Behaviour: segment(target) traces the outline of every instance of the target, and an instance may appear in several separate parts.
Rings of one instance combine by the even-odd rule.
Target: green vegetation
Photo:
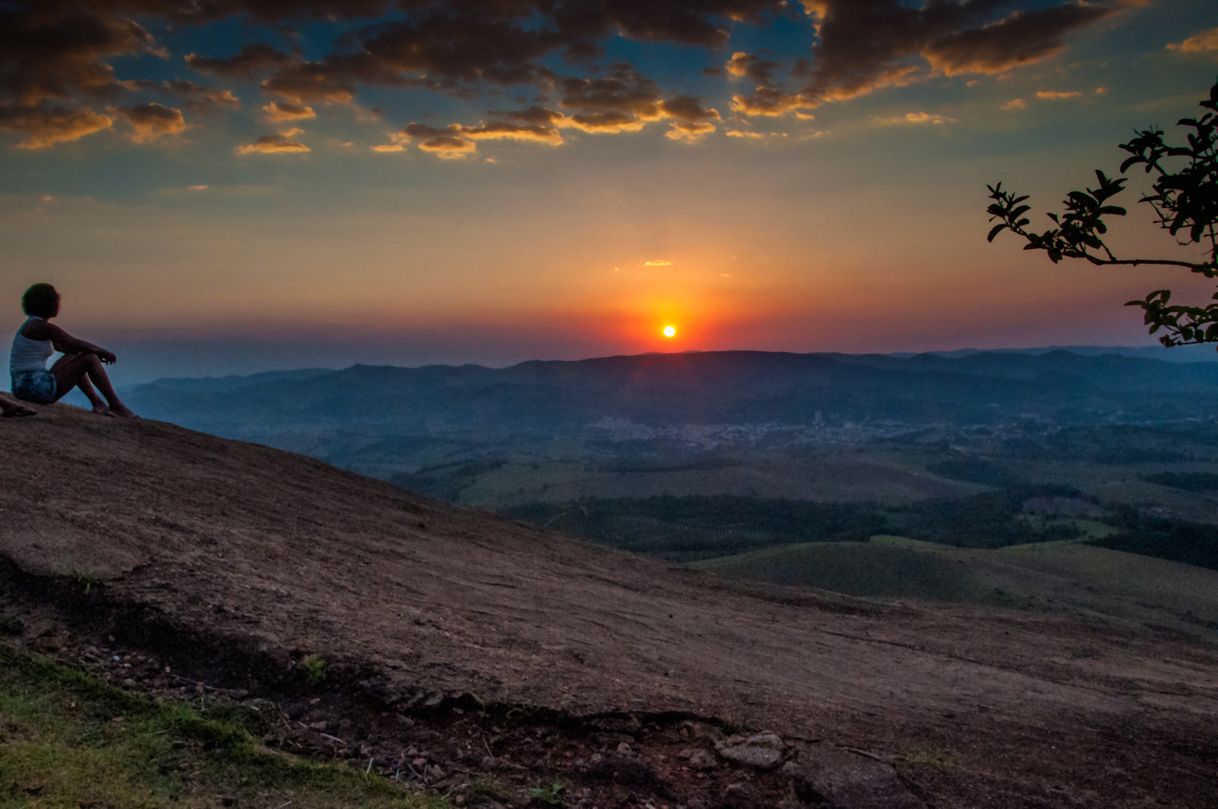
[[[937,498],[921,501],[893,511],[888,527],[898,529],[887,531],[919,539],[962,547],[991,548],[1026,543],[1075,539],[1083,536],[1080,528],[1074,520],[1044,520],[1023,514],[1023,502],[1037,497],[1061,497],[1085,499],[1082,493],[1072,487],[1042,485],[1038,486],[1020,486],[958,499]]]
[[[316,654],[309,654],[302,658],[299,664],[304,673],[306,682],[311,687],[315,687],[320,685],[326,681],[326,668],[327,664],[324,658]]]
[[[676,559],[693,559],[806,540],[861,540],[885,528],[884,514],[874,506],[844,503],[818,503],[806,501],[728,496],[661,496],[644,498],[588,499],[565,503],[535,503],[509,509],[509,515],[632,551],[650,553]]]
[[[586,499],[563,503],[533,503],[505,511],[511,516],[635,552],[649,553],[680,561],[694,561],[794,543],[864,541],[874,534],[894,534],[961,547],[990,547],[1081,538],[1086,536],[1077,519],[1048,519],[1022,513],[1025,500],[1038,497],[1064,497],[1086,499],[1077,489],[1065,486],[1015,486],[962,498],[933,498],[903,505],[882,505],[871,503],[820,503],[800,500],[715,496]]]
[[[977,590],[965,572],[951,559],[942,555],[892,543],[807,543],[773,548],[697,563],[693,567],[727,577],[755,580],[791,586],[810,586],[858,596],[919,598],[941,601],[971,601],[977,597]]]
[[[1027,196],[1004,191],[1000,183],[989,187],[992,203],[987,210],[994,225],[988,235],[990,242],[1005,229],[1024,239],[1025,249],[1043,251],[1054,264],[1065,258],[1084,260],[1096,265],[1157,266],[1181,267],[1210,280],[1218,278],[1218,81],[1199,105],[1206,111],[1196,118],[1182,118],[1177,124],[1186,130],[1184,142],[1173,145],[1164,140],[1164,132],[1152,126],[1119,147],[1130,155],[1119,168],[1122,174],[1138,166],[1151,176],[1152,190],[1138,201],[1149,205],[1155,222],[1181,245],[1192,248],[1176,257],[1143,256],[1118,259],[1104,239],[1109,227],[1105,217],[1125,216],[1125,208],[1110,203],[1123,191],[1127,178],[1110,178],[1096,170],[1097,188],[1069,191],[1061,214],[1048,214],[1054,226],[1042,232],[1029,231]],[[1218,342],[1218,302],[1197,306],[1171,304],[1171,291],[1161,288],[1128,305],[1140,307],[1151,334],[1162,331],[1160,341],[1166,346]],[[1197,261],[1197,252],[1206,258]]]
[[[565,805],[565,799],[566,787],[562,782],[556,781],[530,790],[530,798],[535,803],[546,806],[561,806]]]
[[[930,464],[927,469],[934,474],[955,480],[995,487],[1022,485],[1026,484],[1005,465],[976,457],[960,455]]]
[[[1145,514],[1130,508],[1119,509],[1115,522],[1116,531],[1109,536],[1088,540],[1093,545],[1218,570],[1218,526],[1172,520]]]
[[[379,777],[338,766],[312,763],[263,749],[240,724],[203,715],[182,705],[158,702],[117,689],[97,679],[48,660],[0,644],[0,807],[16,809],[75,809],[82,807],[119,807],[137,809],[173,806],[204,808],[227,805],[328,809],[335,806],[368,809],[441,809],[448,804],[437,799],[406,792]]]
[[[1143,480],[1165,486],[1195,493],[1212,492],[1218,492],[1218,474],[1195,472],[1163,472],[1141,476]]]

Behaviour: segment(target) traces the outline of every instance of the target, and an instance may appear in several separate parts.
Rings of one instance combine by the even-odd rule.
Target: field
[[[809,543],[783,546],[694,563],[692,567],[720,576],[881,598],[998,606],[1106,616],[1139,628],[1169,627],[1176,631],[1213,634],[1218,628],[1218,571],[1097,547],[1078,541],[1047,542],[994,549],[963,549],[896,536],[874,536],[869,542]]]

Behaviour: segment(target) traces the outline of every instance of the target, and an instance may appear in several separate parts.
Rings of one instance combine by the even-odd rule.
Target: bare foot
[[[7,418],[16,418],[33,416],[37,414],[37,410],[22,405],[5,407],[0,415],[0,417]]]
[[[136,420],[141,419],[138,415],[125,406],[109,408],[107,414],[114,417]]]
[[[111,410],[107,405],[101,403],[92,405],[92,413],[103,416],[112,416],[114,415]]]

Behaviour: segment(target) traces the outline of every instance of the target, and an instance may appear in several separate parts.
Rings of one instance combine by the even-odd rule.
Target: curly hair
[[[50,318],[57,314],[60,296],[53,285],[45,283],[38,283],[28,288],[22,297],[22,306],[26,315]]]

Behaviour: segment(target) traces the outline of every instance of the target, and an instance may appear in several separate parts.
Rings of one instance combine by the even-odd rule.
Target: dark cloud
[[[240,155],[304,154],[311,151],[308,146],[298,141],[294,140],[292,136],[283,134],[272,134],[259,137],[251,143],[238,146],[235,151]]]
[[[305,105],[313,103],[349,103],[354,99],[355,81],[346,74],[350,71],[338,69],[332,64],[313,62],[302,62],[280,71],[266,79],[262,85],[266,92],[298,105]]]
[[[276,123],[306,120],[316,118],[316,111],[310,106],[281,101],[271,101],[261,108],[267,120]]]
[[[1113,9],[1095,5],[1066,5],[1058,7],[1013,14],[993,24],[940,37],[926,46],[923,53],[933,66],[947,75],[971,73],[998,73],[1026,63],[1038,61],[1060,51],[1064,46],[1064,35],[1110,15]]]
[[[240,100],[231,90],[208,87],[186,79],[171,79],[173,80],[156,81],[140,80],[123,82],[130,89],[156,91],[176,98],[189,107],[196,110],[205,110],[217,107],[240,107]]]
[[[137,143],[142,143],[181,133],[186,129],[186,123],[181,110],[153,102],[149,102],[119,109],[115,112],[127,121],[131,128],[128,138]]]
[[[508,139],[557,145],[564,129],[598,133],[637,131],[654,122],[667,121],[669,138],[695,141],[714,131],[720,114],[699,99],[664,92],[653,78],[626,64],[597,66],[604,44],[615,37],[716,48],[727,44],[732,27],[792,14],[797,0],[383,0],[25,0],[0,0],[0,105],[11,122],[6,128],[27,133],[23,143],[49,144],[73,139],[69,133],[99,130],[108,118],[90,109],[101,101],[127,111],[157,105],[148,96],[192,110],[239,105],[230,88],[208,87],[183,77],[150,79],[115,75],[118,59],[143,53],[167,57],[167,65],[181,65],[159,47],[150,31],[178,30],[196,23],[235,20],[234,30],[255,31],[273,23],[288,35],[299,20],[343,21],[331,50],[305,57],[262,41],[218,53],[184,55],[189,69],[228,81],[260,81],[264,96],[257,102],[271,122],[307,119],[318,104],[351,104],[366,87],[424,87],[467,98],[488,90],[533,94],[545,105],[409,138],[427,151],[470,154],[477,140]],[[776,62],[744,51],[716,57],[735,87],[731,106],[738,116],[781,116],[932,76],[999,73],[1058,53],[1069,35],[1116,12],[1123,0],[800,0],[818,39],[796,74],[797,87]],[[33,137],[39,119],[63,136]],[[268,141],[266,151],[293,147]],[[129,122],[130,114],[111,111]]]
[[[36,106],[48,99],[68,100],[80,96],[95,98],[114,97],[123,89],[107,59],[153,50],[155,46],[152,36],[138,24],[129,20],[103,17],[88,13],[75,12],[60,16],[50,15],[42,11],[14,10],[0,6],[0,90],[6,102],[24,106]]]
[[[737,78],[747,78],[762,84],[767,84],[771,83],[774,71],[778,68],[778,63],[741,51],[736,51],[724,65],[724,71],[730,76]]]
[[[23,137],[15,146],[20,149],[39,150],[61,143],[74,141],[91,134],[112,128],[113,119],[87,108],[67,108],[47,105],[29,106],[15,106],[0,106],[0,130],[20,133]]]
[[[565,108],[592,114],[615,113],[628,115],[646,120],[655,120],[661,117],[661,101],[659,89],[655,82],[638,72],[630,65],[620,63],[613,66],[606,76],[591,78],[567,78],[560,81],[561,98],[560,103]]]
[[[758,22],[767,14],[781,12],[786,4],[783,0],[603,0],[596,2],[569,0],[569,2],[538,3],[547,8],[568,42],[568,47],[575,53],[596,52],[595,41],[619,32],[630,38],[718,47],[727,43],[731,23],[736,22]]]
[[[804,93],[815,103],[853,98],[884,87],[910,83],[937,72],[949,75],[996,73],[1051,56],[1061,49],[1066,34],[1115,13],[1116,7],[1111,4],[1072,2],[1026,12],[1017,10],[1013,2],[1001,0],[929,0],[923,7],[911,7],[897,0],[803,0],[818,27],[819,38],[807,69],[808,79]]]
[[[266,43],[253,43],[245,46],[234,55],[227,57],[204,57],[194,53],[187,54],[185,58],[186,63],[196,70],[224,77],[252,80],[259,75],[286,64],[293,60],[290,55]]]

